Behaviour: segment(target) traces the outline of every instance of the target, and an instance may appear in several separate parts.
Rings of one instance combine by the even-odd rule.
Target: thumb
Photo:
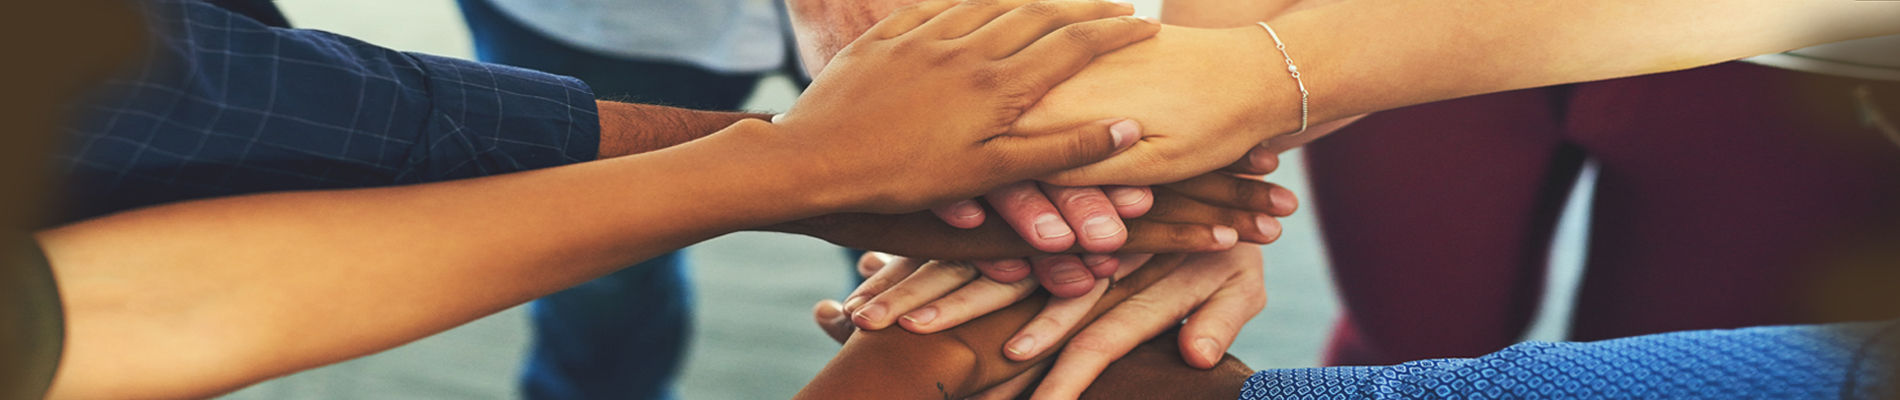
[[[1035,177],[1083,166],[1107,159],[1118,151],[1131,146],[1141,138],[1141,125],[1132,119],[1112,118],[1089,123],[1060,132],[1040,135],[999,137],[991,143],[1004,164],[1016,167],[1023,177]]]

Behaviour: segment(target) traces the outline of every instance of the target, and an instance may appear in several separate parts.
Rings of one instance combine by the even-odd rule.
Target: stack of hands
[[[1205,102],[1195,93],[1128,83],[1203,79],[1272,78],[1251,64],[1279,59],[1225,60],[1225,65],[1248,72],[1217,76],[1200,71],[1207,60],[1165,54],[1234,54],[1167,45],[1207,40],[1170,41],[1170,35],[1236,36],[1255,41],[1244,32],[1189,30],[1172,33],[1149,20],[1130,19],[1131,5],[1093,1],[1015,1],[792,2],[795,23],[809,68],[820,79],[780,125],[797,128],[809,106],[837,94],[874,104],[926,104],[938,108],[953,89],[835,89],[827,77],[866,73],[859,57],[929,49],[943,52],[923,59],[961,59],[976,51],[1004,66],[977,67],[960,90],[1002,88],[1000,117],[961,129],[989,133],[984,144],[1109,130],[1115,150],[1102,162],[1058,162],[1081,167],[1042,171],[979,196],[933,207],[928,214],[834,214],[778,225],[770,229],[818,236],[844,246],[888,252],[867,254],[858,271],[869,279],[841,303],[827,299],[816,306],[814,318],[841,344],[856,330],[902,329],[921,334],[943,331],[1013,304],[1042,288],[1054,296],[1033,320],[994,351],[1015,362],[1040,359],[1057,351],[1056,346],[1071,336],[1054,366],[1034,369],[986,393],[984,397],[1012,397],[1046,371],[1037,396],[1079,396],[1107,366],[1143,342],[1179,325],[1180,355],[1198,369],[1215,366],[1246,322],[1264,307],[1266,299],[1259,248],[1238,243],[1267,244],[1281,236],[1279,219],[1296,211],[1298,200],[1291,191],[1259,179],[1279,167],[1278,153],[1299,142],[1269,138],[1292,130],[1285,115],[1237,118],[1257,114],[1219,107],[1255,109],[1284,103],[1265,93],[1236,93],[1232,102]],[[1087,326],[1081,323],[1116,279],[1130,274],[1155,253],[1226,252],[1173,269]],[[985,170],[1016,166],[1020,159],[962,169],[943,168],[941,156],[901,155],[930,161],[916,164],[939,172]],[[982,47],[989,35],[1016,29],[1012,46]],[[1264,82],[1229,82],[1236,92],[1284,89]],[[1051,46],[1089,49],[1030,62]],[[1085,152],[1055,152],[1031,157],[1056,160]],[[954,73],[952,65],[929,65],[929,73]],[[862,20],[862,15],[892,15],[882,22]],[[957,84],[967,79],[920,78]],[[962,177],[932,177],[933,185]],[[887,175],[909,179],[923,174],[906,173]],[[1184,82],[1182,87],[1204,86],[1205,82]]]

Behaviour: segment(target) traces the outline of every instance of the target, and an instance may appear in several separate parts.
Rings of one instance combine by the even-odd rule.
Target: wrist
[[[703,111],[660,106],[604,101],[597,101],[601,131],[598,157],[603,159],[643,153],[683,144],[712,134],[743,120],[760,120],[771,118],[769,114]]]

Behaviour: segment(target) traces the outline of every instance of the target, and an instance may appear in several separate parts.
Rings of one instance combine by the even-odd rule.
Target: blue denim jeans
[[[676,397],[674,385],[690,334],[692,299],[690,281],[681,254],[675,251],[536,301],[530,307],[534,336],[531,352],[522,372],[521,391],[524,398],[536,400],[619,399],[670,399]],[[598,98],[708,110],[737,109],[750,94],[762,75],[726,75],[687,65],[612,57],[572,48],[525,27],[484,0],[459,0],[473,35],[479,60],[572,76],[588,83]]]

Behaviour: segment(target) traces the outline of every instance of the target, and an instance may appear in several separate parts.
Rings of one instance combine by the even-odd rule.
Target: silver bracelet
[[[1275,44],[1275,48],[1281,52],[1284,58],[1287,66],[1287,70],[1298,86],[1299,91],[1301,95],[1301,121],[1299,130],[1288,135],[1298,135],[1304,132],[1308,126],[1308,120],[1309,110],[1308,103],[1309,93],[1305,87],[1299,71],[1287,51],[1284,44],[1277,35],[1277,34],[1266,22],[1257,22],[1257,24],[1265,29],[1270,35]]]

